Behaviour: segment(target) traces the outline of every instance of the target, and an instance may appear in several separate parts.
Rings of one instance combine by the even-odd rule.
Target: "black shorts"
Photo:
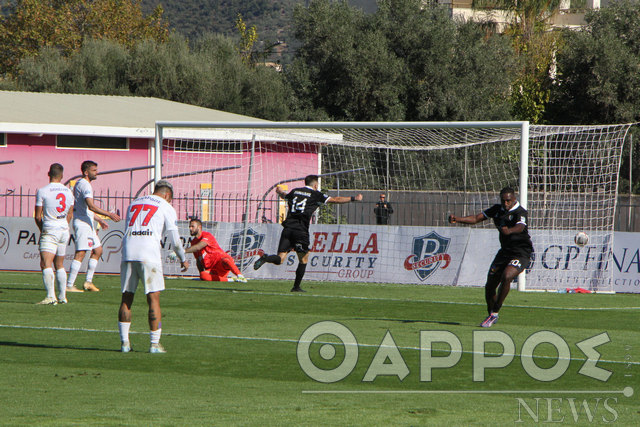
[[[284,228],[281,234],[278,249],[278,253],[286,253],[293,249],[297,253],[305,253],[309,252],[310,240],[308,231],[295,228]]]
[[[520,273],[529,267],[531,260],[531,254],[519,253],[514,254],[506,253],[501,248],[496,255],[490,267],[488,274],[489,278],[496,275],[501,276],[504,270],[508,266],[512,266],[519,270],[517,271]]]

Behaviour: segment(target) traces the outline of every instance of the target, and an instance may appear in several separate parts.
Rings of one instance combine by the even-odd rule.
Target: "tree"
[[[553,87],[550,104],[546,116],[548,122],[562,124],[594,124],[631,123],[640,121],[640,23],[640,3],[621,0],[609,4],[606,8],[589,12],[586,16],[587,26],[580,32],[566,31],[564,36],[565,42],[563,47],[558,53],[558,84]],[[640,153],[640,134],[635,126],[631,131],[634,136],[634,161],[629,161],[628,151],[631,144],[625,144],[620,176],[620,191],[640,193],[640,163],[637,158]],[[634,183],[630,184],[628,178],[629,168],[633,168]]]
[[[238,43],[237,49],[244,63],[248,65],[254,63],[253,54],[254,45],[258,39],[257,30],[255,25],[248,28],[243,19],[241,14],[238,14],[235,22],[236,28],[240,35],[240,39]]]
[[[384,33],[374,27],[362,12],[349,6],[345,1],[333,3],[328,0],[315,0],[308,7],[298,6],[294,12],[295,34],[302,44],[288,73],[289,80],[298,97],[305,100],[311,109],[323,111],[331,118],[341,120],[401,120],[404,116],[404,108],[401,101],[402,85],[402,63],[390,50]]]
[[[555,123],[586,124],[635,122],[640,120],[640,76],[637,71],[640,67],[640,3],[622,0],[610,4],[607,8],[589,12],[586,17],[587,25],[582,32],[566,32],[564,48],[558,52],[558,65],[559,83],[553,90],[548,120]]]
[[[555,56],[561,42],[557,32],[550,31],[550,20],[559,10],[561,0],[473,0],[473,8],[487,8],[503,10],[507,12],[509,21],[504,34],[511,38],[513,46],[519,58],[519,64],[518,71],[512,85],[512,107],[513,115],[518,119],[538,123],[542,121],[550,96],[551,86],[553,82],[552,72],[554,65]]]
[[[376,14],[367,15],[343,2],[333,3],[327,0],[314,0],[307,9],[299,5],[294,14],[296,36],[302,43],[293,65],[287,70],[287,77],[296,94],[296,107],[326,115],[335,120],[485,120],[510,118],[509,94],[513,64],[513,53],[508,41],[496,36],[486,37],[480,25],[475,23],[462,24],[451,20],[445,10],[440,8],[423,8],[420,0],[380,0]],[[295,110],[297,115],[304,116],[299,110]]]
[[[113,40],[130,47],[139,41],[149,39],[160,41],[166,41],[168,37],[168,23],[162,18],[163,10],[158,6],[152,14],[144,16],[140,7],[140,0],[19,0],[12,14],[0,18],[0,72],[13,74],[22,58],[35,55],[44,47],[51,47],[59,50],[66,55],[78,50],[86,39],[104,39]]]
[[[290,91],[279,73],[272,69],[261,67],[247,67],[236,52],[234,40],[220,36],[205,36],[192,46],[181,36],[173,35],[167,42],[161,43],[151,40],[141,42],[130,48],[110,40],[86,40],[78,50],[67,56],[57,49],[49,47],[42,48],[37,55],[24,58],[18,66],[14,89],[29,91],[36,91],[114,95],[129,95],[155,97],[273,120],[286,120],[289,116]]]

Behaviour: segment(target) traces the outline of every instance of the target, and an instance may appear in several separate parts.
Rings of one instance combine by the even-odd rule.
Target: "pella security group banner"
[[[405,283],[435,285],[483,286],[489,266],[499,248],[497,230],[465,227],[422,227],[355,225],[312,225],[310,231],[311,250],[305,280]],[[573,233],[534,231],[532,235],[536,255],[527,275],[527,286],[554,280],[556,287],[588,287],[591,281],[606,268],[613,268],[614,289],[618,292],[640,292],[640,241],[638,233],[615,233],[612,266],[603,262],[611,244],[595,235],[587,246],[579,247],[573,243]],[[260,270],[254,271],[251,265],[264,253],[272,254],[276,252],[282,227],[277,224],[251,224],[245,234],[242,223],[219,223],[205,229],[215,235],[221,247],[229,252],[247,277],[267,279],[293,279],[298,262],[296,253],[290,252],[282,265],[265,264]],[[14,270],[39,271],[38,231],[32,218],[2,217],[0,221],[0,270]],[[120,222],[98,233],[103,245],[103,254],[97,272],[119,273],[124,223]],[[167,257],[171,248],[164,240],[164,274],[180,274],[178,264]],[[73,257],[75,242],[71,237],[64,265],[67,269]],[[184,246],[189,246],[190,237],[187,232],[187,223],[182,223],[181,227]],[[192,261],[186,276],[199,275]]]

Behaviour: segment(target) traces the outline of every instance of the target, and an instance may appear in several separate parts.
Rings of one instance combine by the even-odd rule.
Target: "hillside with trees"
[[[169,21],[171,29],[191,39],[196,38],[204,34],[211,33],[223,34],[229,36],[235,36],[235,21],[238,14],[242,15],[244,20],[250,25],[256,25],[262,42],[271,43],[279,40],[284,41],[291,45],[292,29],[291,23],[295,6],[299,4],[308,5],[310,0],[141,0],[142,10],[150,14],[159,4],[163,8],[166,19]],[[372,14],[376,9],[376,0],[348,0],[348,4]]]

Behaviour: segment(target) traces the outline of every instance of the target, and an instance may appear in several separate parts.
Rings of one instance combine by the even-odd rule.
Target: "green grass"
[[[524,370],[517,355],[506,368],[486,370],[485,382],[473,382],[473,357],[473,334],[485,314],[483,289],[402,285],[304,282],[307,294],[289,294],[290,282],[252,280],[246,284],[215,284],[179,279],[167,280],[167,289],[161,296],[163,315],[163,342],[168,354],[149,355],[145,297],[140,291],[133,307],[132,342],[134,353],[120,354],[117,327],[119,299],[119,277],[98,276],[96,282],[103,292],[68,295],[68,305],[40,306],[33,304],[45,297],[39,273],[0,273],[0,425],[9,425],[378,425],[491,426],[577,424],[640,425],[638,398],[640,347],[640,295],[590,295],[511,293],[494,329],[507,333],[515,343],[518,356],[525,340],[536,331],[554,331],[569,343],[572,359],[565,375],[549,383],[530,378]],[[342,381],[327,385],[305,375],[296,358],[297,339],[311,324],[329,319],[347,326],[359,340],[359,357],[355,370]],[[434,370],[432,382],[421,382],[420,331],[447,330],[458,336],[464,350],[460,361],[454,368]],[[410,373],[401,381],[397,376],[378,376],[373,382],[362,381],[387,331],[391,334]],[[614,373],[604,382],[578,373],[586,357],[575,344],[605,331],[612,341],[598,347],[602,359],[597,365]],[[337,357],[327,361],[320,357],[321,342],[311,346],[313,363],[326,369],[339,366],[345,350],[337,345]],[[555,364],[555,347],[542,343],[534,352],[536,364],[547,369]],[[434,345],[434,356],[447,356],[447,345]],[[618,393],[629,385],[637,390],[631,398]],[[500,353],[500,345],[487,345],[487,352]],[[582,405],[585,401],[591,411],[591,422]],[[576,420],[570,402],[571,398],[578,411]],[[325,334],[317,340],[336,342]],[[526,412],[524,401],[539,419]],[[552,404],[551,419],[546,405]]]

